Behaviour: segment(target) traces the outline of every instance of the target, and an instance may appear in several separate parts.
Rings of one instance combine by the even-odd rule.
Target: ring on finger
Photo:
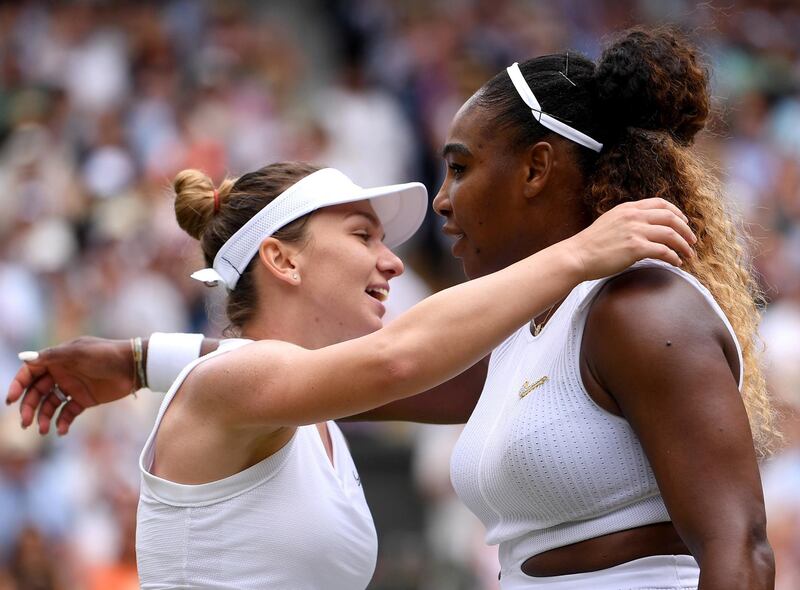
[[[68,402],[71,398],[63,392],[57,384],[55,384],[52,390],[52,392],[59,401],[61,403]]]

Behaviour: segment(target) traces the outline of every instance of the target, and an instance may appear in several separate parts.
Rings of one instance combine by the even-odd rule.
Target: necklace
[[[556,308],[560,302],[560,301],[553,304],[548,308],[545,316],[543,320],[539,323],[535,322],[535,318],[531,320],[531,327],[533,336],[536,337],[539,335],[546,324],[552,313]]]

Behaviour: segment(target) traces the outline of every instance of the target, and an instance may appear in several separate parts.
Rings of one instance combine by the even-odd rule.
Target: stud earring
[[[295,272],[292,276],[294,280],[298,280],[299,279],[299,275],[296,273]]]

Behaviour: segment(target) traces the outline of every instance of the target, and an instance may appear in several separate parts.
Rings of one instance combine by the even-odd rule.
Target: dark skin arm
[[[676,530],[701,567],[699,590],[764,590],[774,588],[774,560],[766,536],[766,521],[760,477],[745,408],[737,384],[739,371],[734,342],[723,323],[700,294],[684,280],[663,269],[634,270],[608,282],[593,304],[584,334],[582,350],[582,370],[589,394],[603,407],[626,418],[638,436],[647,455]]]
[[[489,360],[488,356],[459,375],[435,388],[411,397],[402,399],[358,415],[349,417],[346,421],[403,421],[436,424],[465,424],[475,408],[485,382]]]
[[[60,435],[66,434],[75,418],[88,408],[122,399],[131,393],[133,386],[133,356],[129,340],[111,340],[92,337],[82,337],[41,351],[36,361],[23,363],[9,387],[7,398],[8,405],[20,400],[21,425],[28,428],[36,419],[40,433],[46,435],[57,412],[56,429]],[[350,418],[355,421],[386,421],[395,420],[439,424],[465,423],[474,409],[484,384],[488,362],[487,357],[462,374],[435,388],[412,397],[400,400]],[[58,383],[62,391],[73,399],[62,406],[51,392],[54,383]],[[201,355],[209,354],[219,346],[219,340],[205,338],[201,347]],[[147,359],[148,340],[143,338],[144,363]]]

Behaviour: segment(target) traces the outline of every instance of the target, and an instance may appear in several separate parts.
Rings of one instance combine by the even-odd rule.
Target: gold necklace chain
[[[534,337],[539,335],[546,324],[552,313],[557,306],[560,302],[560,301],[553,304],[548,308],[545,316],[541,323],[536,323],[535,318],[531,320],[532,332]]]

